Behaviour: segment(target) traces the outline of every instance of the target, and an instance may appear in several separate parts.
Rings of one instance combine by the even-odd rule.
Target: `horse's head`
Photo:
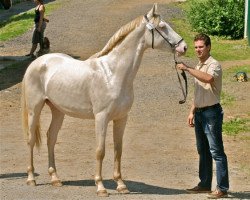
[[[161,17],[158,13],[157,8],[157,4],[154,4],[152,9],[144,16],[144,20],[147,28],[145,36],[146,40],[146,43],[153,48],[161,49],[170,48],[171,48],[173,52],[177,52],[178,55],[184,55],[187,49],[187,45],[186,43],[181,36],[176,33],[165,21],[161,19]]]

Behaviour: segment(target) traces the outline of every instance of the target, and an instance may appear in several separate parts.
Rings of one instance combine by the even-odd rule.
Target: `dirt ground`
[[[175,72],[173,58],[171,54],[149,49],[145,53],[141,66],[134,83],[135,87],[135,99],[125,132],[122,162],[122,170],[123,176],[131,193],[127,195],[119,195],[115,190],[116,186],[112,180],[113,158],[112,123],[109,125],[106,143],[106,154],[103,165],[103,172],[104,184],[110,194],[109,199],[144,200],[154,199],[185,200],[198,200],[207,199],[205,194],[194,195],[185,193],[185,189],[195,186],[198,182],[198,156],[196,150],[194,130],[186,125],[186,119],[192,97],[192,78],[188,76],[190,93],[186,104],[179,105],[178,101],[182,97]],[[95,144],[94,121],[66,117],[56,145],[56,163],[58,173],[63,182],[64,186],[58,188],[50,186],[50,178],[48,174],[46,133],[51,118],[48,106],[44,108],[41,119],[43,144],[40,149],[35,151],[35,157],[34,161],[37,183],[37,187],[30,187],[26,185],[26,169],[28,165],[28,149],[22,133],[20,114],[20,82],[30,60],[20,63],[20,67],[6,68],[0,72],[0,135],[1,161],[0,168],[1,200],[19,199],[30,200],[97,199],[94,181],[95,165]],[[50,22],[47,27],[46,34],[51,40],[51,52],[62,52],[83,60],[101,49],[116,30],[139,15],[145,14],[151,7],[154,1],[148,0],[129,0],[125,1],[119,0],[86,1],[78,0],[61,0],[62,6],[49,16]],[[244,133],[234,137],[224,136],[224,144],[229,163],[230,187],[230,199],[250,199],[250,178],[249,174],[250,156],[249,133]],[[224,87],[227,92],[235,95],[237,100],[234,106],[225,108],[225,119],[250,113],[249,97],[249,83],[228,82]],[[0,48],[0,57],[22,57],[30,50],[31,30],[25,34],[13,40],[3,43]],[[168,6],[169,0],[158,0],[160,11],[166,21],[182,13],[176,8]],[[182,60],[195,65],[196,61],[183,57]],[[224,64],[228,67],[236,63],[228,62]],[[214,189],[216,181],[214,175],[213,184]],[[249,61],[241,61],[241,63],[250,63]]]

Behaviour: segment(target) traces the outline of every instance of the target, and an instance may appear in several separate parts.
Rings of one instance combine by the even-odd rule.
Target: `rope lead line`
[[[180,44],[183,40],[183,38],[177,43],[176,44],[172,44],[168,39],[164,37],[160,31],[150,22],[147,16],[148,15],[144,15],[145,20],[146,18],[147,23],[146,25],[149,30],[151,31],[152,35],[152,49],[154,49],[154,30],[156,30],[163,39],[170,45],[172,49]],[[187,78],[187,77],[184,70],[182,70],[181,74],[185,82],[185,87],[186,91],[184,91],[184,88],[182,84],[181,79],[178,72],[177,67],[176,67],[178,63],[176,60],[175,53],[174,54],[175,67],[177,75],[181,88],[184,98],[184,99],[179,101],[179,104],[182,104],[186,102],[186,98],[188,93]]]

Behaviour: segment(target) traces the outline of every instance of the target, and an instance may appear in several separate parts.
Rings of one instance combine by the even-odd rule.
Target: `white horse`
[[[152,47],[169,51],[180,54],[184,54],[187,48],[186,44],[180,36],[163,20],[157,12],[157,5],[154,5],[152,9],[144,16],[139,17],[119,29],[100,52],[96,54],[84,61],[77,60],[67,55],[58,53],[45,55],[38,58],[30,64],[24,76],[22,84],[22,102],[23,124],[24,131],[28,138],[28,142],[30,149],[30,162],[27,170],[28,174],[27,185],[36,185],[34,173],[33,156],[33,150],[35,143],[38,147],[41,142],[39,120],[42,109],[46,103],[50,107],[52,114],[52,120],[47,135],[47,140],[49,160],[49,167],[48,171],[51,177],[51,183],[55,186],[61,186],[62,184],[57,174],[54,156],[54,148],[57,138],[58,132],[62,124],[65,115],[85,119],[95,119],[95,128],[97,144],[96,155],[97,162],[95,180],[98,196],[109,196],[102,182],[102,164],[105,154],[105,141],[108,123],[113,119],[114,161],[114,179],[117,183],[117,191],[121,193],[130,193],[122,179],[121,168],[122,143],[125,126],[127,121],[128,113],[132,105],[134,96],[133,91],[133,82],[141,62],[144,51],[148,48]]]

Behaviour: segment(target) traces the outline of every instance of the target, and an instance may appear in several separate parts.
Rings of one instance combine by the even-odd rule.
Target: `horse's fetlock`
[[[56,172],[54,168],[52,167],[51,166],[48,170],[49,174],[51,175]]]
[[[35,171],[34,167],[30,166],[28,166],[27,169],[27,173],[31,173],[29,172],[34,173],[34,169]]]
[[[117,173],[116,174],[115,173],[113,177],[114,181],[117,181],[121,179],[121,174]]]
[[[102,177],[100,176],[95,176],[95,181],[96,185],[97,183],[102,181]]]

